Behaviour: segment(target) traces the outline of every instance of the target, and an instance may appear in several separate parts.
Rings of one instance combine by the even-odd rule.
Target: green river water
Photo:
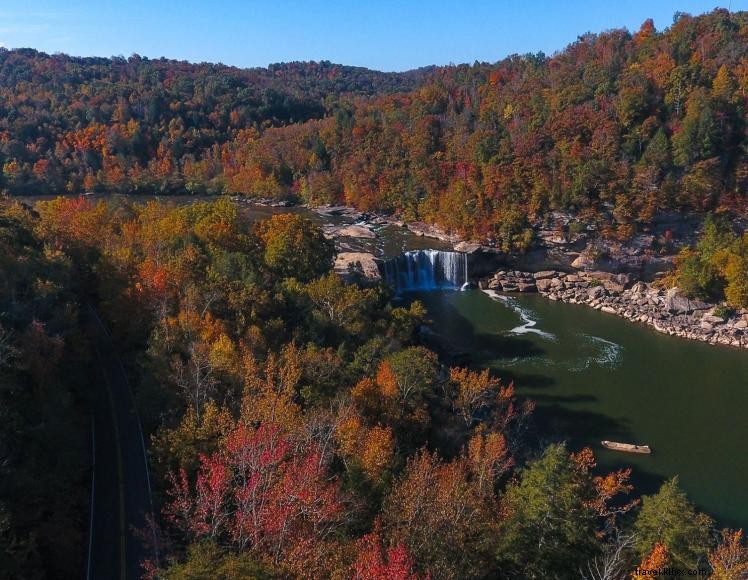
[[[439,338],[454,351],[466,352],[471,365],[492,367],[504,380],[514,380],[519,395],[531,397],[537,404],[535,419],[541,433],[548,437],[567,439],[571,449],[591,445],[602,468],[632,467],[637,493],[652,493],[664,479],[676,475],[694,503],[724,525],[748,527],[748,352],[662,335],[647,327],[585,307],[553,302],[536,295],[489,296],[479,290],[422,292],[410,295],[424,302]],[[653,455],[636,455],[610,451],[600,446],[603,439],[651,445]]]

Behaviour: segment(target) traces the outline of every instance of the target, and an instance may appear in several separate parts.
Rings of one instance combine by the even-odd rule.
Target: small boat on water
[[[612,450],[625,452],[647,454],[651,454],[651,448],[647,445],[637,445],[604,440],[600,443],[605,447]]]

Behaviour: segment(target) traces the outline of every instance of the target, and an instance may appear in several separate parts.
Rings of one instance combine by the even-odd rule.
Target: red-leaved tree
[[[328,474],[326,459],[314,445],[295,446],[276,425],[263,424],[256,429],[239,424],[226,438],[220,450],[209,456],[200,456],[200,466],[193,486],[184,470],[170,476],[169,500],[164,511],[167,520],[176,525],[188,539],[209,538],[226,542],[238,549],[253,551],[264,561],[296,571],[303,569],[308,573],[316,565],[322,567],[334,543],[331,536],[340,525],[344,514],[339,483]]]
[[[414,572],[412,559],[405,545],[401,543],[393,547],[384,547],[379,533],[376,531],[363,537],[357,543],[357,556],[352,568],[353,580],[419,580],[422,576]]]

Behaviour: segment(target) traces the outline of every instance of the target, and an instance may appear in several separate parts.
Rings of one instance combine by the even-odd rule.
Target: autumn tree
[[[337,274],[331,272],[318,279],[310,282],[298,290],[311,302],[312,315],[323,333],[331,331],[341,336],[351,335],[355,336],[363,334],[366,330],[366,324],[370,317],[370,313],[377,303],[375,291],[371,289],[361,289],[353,285],[345,284]]]
[[[417,568],[422,571],[430,571],[436,578],[481,578],[490,567],[490,555],[497,537],[496,514],[492,512],[492,504],[471,480],[465,462],[461,460],[446,462],[424,450],[414,456],[386,499],[382,513],[383,535],[396,545],[402,542],[412,555]]]
[[[748,550],[743,539],[743,531],[739,530],[735,531],[724,528],[721,532],[720,542],[709,554],[708,560],[712,571],[712,577],[716,580],[739,580],[748,576]]]
[[[657,494],[643,497],[643,502],[633,527],[637,534],[636,549],[642,558],[653,549],[656,543],[660,542],[666,546],[670,557],[669,562],[680,567],[695,568],[704,563],[710,544],[712,521],[707,515],[697,512],[688,500],[685,493],[679,488],[677,477],[664,483]]]
[[[243,362],[244,381],[240,407],[240,422],[249,425],[258,425],[264,423],[279,425],[290,431],[298,429],[301,424],[302,411],[297,401],[297,388],[302,375],[298,348],[292,344],[286,346],[281,355],[271,354],[261,366],[250,353],[246,353]]]
[[[357,542],[357,552],[356,559],[352,567],[352,578],[356,580],[417,580],[423,576],[414,572],[412,560],[404,544],[399,544],[393,547],[383,547],[380,533],[374,532],[363,537]]]
[[[471,371],[465,368],[451,368],[450,373],[450,380],[455,390],[454,405],[469,429],[475,421],[480,419],[480,414],[485,411],[495,397],[500,386],[500,381],[492,377],[487,369],[480,372]]]
[[[590,471],[594,464],[590,453],[570,454],[563,444],[553,444],[546,449],[541,457],[533,461],[521,472],[519,480],[509,485],[502,502],[505,519],[500,523],[498,545],[496,556],[502,568],[516,571],[529,578],[545,578],[549,573],[574,577],[585,561],[598,553],[600,547],[596,532],[599,519],[605,516],[612,496],[630,491],[630,487],[618,483],[613,486],[613,492],[592,477]]]
[[[291,277],[303,282],[309,281],[329,271],[332,266],[334,250],[332,242],[326,239],[319,228],[308,219],[292,213],[274,214],[270,219],[257,223],[256,232],[263,246],[264,260],[268,267],[280,277]]]
[[[368,426],[355,408],[344,408],[335,432],[342,457],[349,464],[349,468],[360,469],[373,484],[380,485],[386,481],[389,471],[392,467],[395,443],[391,428],[378,425]]]
[[[209,401],[205,406],[199,418],[194,408],[190,405],[178,425],[172,428],[165,425],[153,436],[151,450],[154,456],[153,462],[165,473],[167,468],[185,468],[191,475],[197,470],[199,463],[198,459],[200,455],[209,455],[217,449],[220,442],[234,426],[233,418],[228,410],[221,407],[213,401]]]
[[[659,542],[656,542],[650,553],[644,557],[632,576],[633,579],[641,576],[641,571],[661,570],[667,567],[670,560],[670,555],[667,546]]]
[[[314,447],[296,450],[277,426],[267,423],[255,429],[240,425],[228,434],[219,451],[200,458],[201,465],[193,486],[184,470],[171,476],[170,499],[165,508],[166,517],[190,537],[226,541],[238,551],[248,551],[273,566],[281,566],[293,574],[321,572],[328,563],[327,557],[335,548],[332,535],[343,518],[342,497],[337,484],[327,473],[325,460]]]

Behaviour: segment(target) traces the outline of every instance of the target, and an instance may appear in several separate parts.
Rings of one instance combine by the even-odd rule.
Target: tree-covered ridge
[[[634,34],[621,30],[585,35],[558,54],[513,56],[494,64],[479,63],[388,75],[325,63],[298,63],[248,70],[147,59],[83,59],[44,55],[28,50],[0,52],[0,158],[3,168],[1,188],[13,193],[104,191],[224,192],[277,197],[296,195],[309,202],[339,201],[426,220],[463,233],[493,239],[506,247],[527,245],[529,226],[555,210],[572,210],[582,222],[599,226],[605,234],[626,237],[662,209],[700,211],[722,207],[744,213],[748,174],[745,115],[748,80],[748,13],[719,10],[697,17],[679,14],[670,28],[658,33],[649,20]]]
[[[12,193],[77,192],[93,189],[127,192],[142,191],[183,192],[185,188],[198,191],[222,191],[222,184],[211,185],[211,179],[222,172],[220,145],[235,138],[241,130],[256,130],[319,118],[328,114],[331,103],[341,96],[364,96],[413,89],[429,72],[428,68],[406,73],[385,73],[325,62],[283,63],[255,69],[240,69],[218,64],[197,64],[163,59],[151,60],[135,55],[128,58],[78,58],[65,55],[49,55],[29,49],[9,50],[2,48],[0,52],[0,163],[3,167],[1,186]]]
[[[586,35],[557,55],[514,56],[493,65],[479,64],[445,68],[414,92],[344,105],[330,118],[303,125],[269,130],[255,140],[237,141],[241,181],[230,181],[230,188],[253,194],[260,182],[254,175],[267,175],[271,184],[259,193],[280,193],[269,171],[283,167],[288,183],[309,200],[328,201],[339,197],[356,206],[400,212],[407,218],[421,218],[466,234],[496,239],[506,247],[527,243],[522,231],[554,210],[572,211],[581,221],[600,226],[606,234],[626,237],[660,210],[675,209],[694,211],[723,207],[744,212],[747,177],[745,110],[748,81],[748,14],[718,10],[700,17],[678,16],[671,28],[657,33],[649,20],[634,34],[621,30]]]
[[[163,58],[151,59],[134,54],[127,58],[77,57],[60,54],[49,55],[32,49],[9,50],[4,48],[0,51],[2,64],[1,85],[9,87],[24,83],[46,85],[55,88],[66,88],[84,93],[95,93],[110,83],[120,84],[119,89],[136,92],[143,87],[154,86],[169,81],[183,97],[196,90],[219,91],[212,96],[220,96],[222,91],[275,89],[298,97],[324,98],[331,94],[372,95],[390,92],[410,90],[424,78],[433,67],[427,67],[402,73],[388,73],[323,61],[276,63],[264,68],[243,69],[218,63],[192,63]]]

